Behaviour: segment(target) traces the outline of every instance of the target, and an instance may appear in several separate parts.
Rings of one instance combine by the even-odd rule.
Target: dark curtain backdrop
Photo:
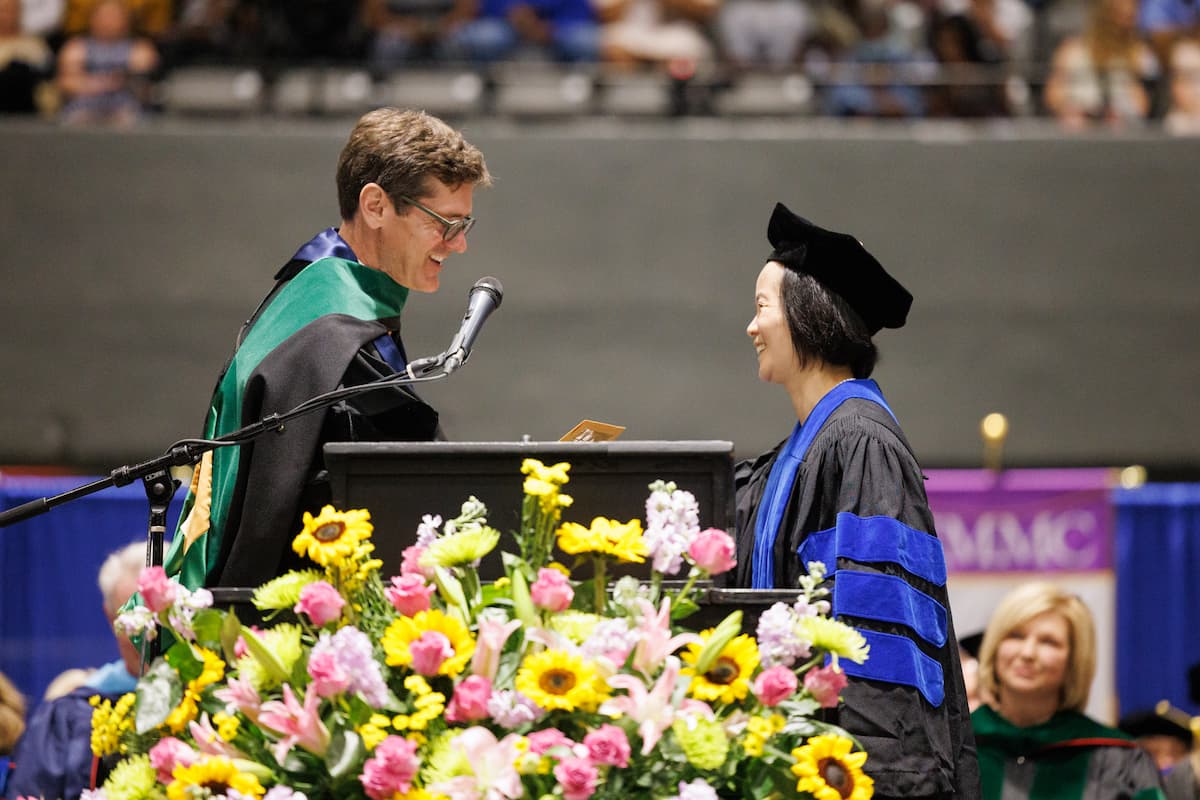
[[[1133,490],[1119,490],[1113,493],[1117,511],[1116,555],[1117,597],[1117,682],[1122,714],[1151,707],[1164,698],[1193,715],[1200,714],[1200,707],[1189,699],[1186,673],[1189,666],[1200,662],[1200,504],[1200,484],[1152,484]]]
[[[105,619],[97,576],[105,557],[133,541],[145,541],[150,509],[141,483],[108,489],[56,507],[45,514],[0,529],[0,668],[28,698],[31,708],[37,704],[50,681],[63,670],[74,667],[98,667],[118,657],[117,645]],[[8,509],[40,497],[55,496],[90,481],[86,478],[4,478],[0,478],[0,509]],[[168,531],[173,530],[184,493],[182,489],[177,492],[169,514]]]

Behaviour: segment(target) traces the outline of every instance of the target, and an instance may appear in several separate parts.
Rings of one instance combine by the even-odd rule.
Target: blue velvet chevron
[[[944,700],[944,675],[940,663],[921,652],[910,638],[875,631],[861,630],[869,645],[869,656],[862,665],[840,659],[839,664],[846,674],[855,677],[915,687],[932,706],[939,707]]]
[[[811,534],[798,550],[802,563],[822,560],[832,575],[839,557],[865,563],[896,563],[911,573],[935,585],[944,586],[946,582],[946,569],[943,549],[940,541],[934,536],[906,525],[890,517],[860,517],[847,511],[838,514],[833,528]]]

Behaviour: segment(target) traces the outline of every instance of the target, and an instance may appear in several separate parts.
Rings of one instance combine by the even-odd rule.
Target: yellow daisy
[[[572,711],[578,708],[587,711],[595,711],[607,696],[608,688],[594,664],[581,656],[562,650],[550,649],[525,657],[515,679],[515,688],[543,709]]]
[[[805,616],[800,619],[796,627],[797,634],[810,642],[813,648],[824,651],[860,664],[868,658],[869,646],[863,636],[855,629],[839,621],[821,616]]]
[[[609,556],[626,563],[643,563],[650,550],[644,539],[641,522],[635,518],[624,524],[616,520],[596,517],[588,529],[577,523],[565,523],[557,530],[558,546],[568,554],[596,553]]]
[[[358,550],[359,544],[371,536],[373,530],[368,510],[355,510],[340,512],[327,504],[315,518],[307,511],[303,517],[303,529],[293,542],[293,549],[298,555],[305,556],[323,567],[352,558]]]
[[[167,787],[167,800],[190,800],[195,796],[204,796],[201,790],[206,790],[214,795],[225,795],[230,788],[245,797],[261,798],[265,791],[255,775],[239,770],[231,760],[225,757],[208,757],[188,767],[176,767],[174,774],[174,779]]]
[[[454,653],[441,664],[438,674],[454,677],[463,671],[474,652],[475,643],[466,625],[456,618],[449,616],[437,609],[430,609],[409,617],[400,616],[393,621],[384,632],[382,643],[386,656],[386,663],[390,666],[408,666],[412,661],[410,645],[427,632],[436,632],[446,636]]]
[[[865,752],[851,752],[853,744],[848,738],[832,735],[820,735],[810,739],[804,746],[791,750],[796,763],[791,766],[791,772],[798,778],[797,791],[809,793],[815,800],[869,800],[873,795],[873,780],[861,771],[867,756]]]
[[[734,703],[745,698],[749,690],[751,677],[760,660],[756,642],[753,638],[745,634],[738,635],[725,646],[704,673],[697,674],[695,667],[702,650],[715,629],[710,629],[701,633],[702,642],[689,644],[686,650],[681,653],[681,658],[688,665],[679,674],[692,677],[687,693],[696,698],[707,702],[718,701],[725,703]]]

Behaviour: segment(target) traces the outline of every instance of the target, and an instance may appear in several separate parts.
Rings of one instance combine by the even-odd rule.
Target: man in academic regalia
[[[213,439],[341,386],[358,385],[405,369],[407,361],[400,335],[400,313],[410,291],[436,292],[446,258],[467,249],[474,189],[491,181],[482,153],[443,121],[423,113],[383,108],[361,117],[338,159],[337,183],[341,225],[321,232],[302,247],[277,273],[275,286],[241,331],[236,350],[218,381],[205,424],[204,437]],[[326,411],[307,414],[288,422],[283,432],[268,434],[243,447],[223,447],[207,454],[195,470],[180,524],[163,566],[186,586],[255,586],[294,565],[289,542],[299,532],[303,511],[317,512],[330,498],[321,449],[325,441],[430,440],[439,437],[438,414],[405,387],[363,393]]]
[[[869,379],[878,354],[872,338],[881,328],[903,326],[913,298],[853,236],[822,229],[778,204],[769,222],[768,237],[773,249],[756,285],[756,314],[747,329],[758,353],[759,378],[786,388],[797,417],[792,435],[775,449],[736,468],[738,563],[735,584],[755,588],[796,588],[810,561],[824,562],[830,575],[832,613],[861,630],[871,649],[862,665],[840,662],[850,680],[833,720],[856,737],[869,755],[864,769],[874,779],[876,798],[978,798],[979,776],[956,638],[948,604],[945,561],[927,501],[920,467],[878,385]]]

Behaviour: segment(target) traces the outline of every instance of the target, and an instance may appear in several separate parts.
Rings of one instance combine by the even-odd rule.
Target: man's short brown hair
[[[380,108],[366,114],[358,121],[339,157],[337,176],[338,199],[342,220],[352,220],[357,212],[360,192],[367,183],[374,182],[381,186],[397,207],[401,209],[400,196],[421,197],[429,193],[428,178],[435,178],[454,190],[465,184],[488,185],[492,180],[481,152],[463,138],[462,134],[438,118],[421,111]]]

